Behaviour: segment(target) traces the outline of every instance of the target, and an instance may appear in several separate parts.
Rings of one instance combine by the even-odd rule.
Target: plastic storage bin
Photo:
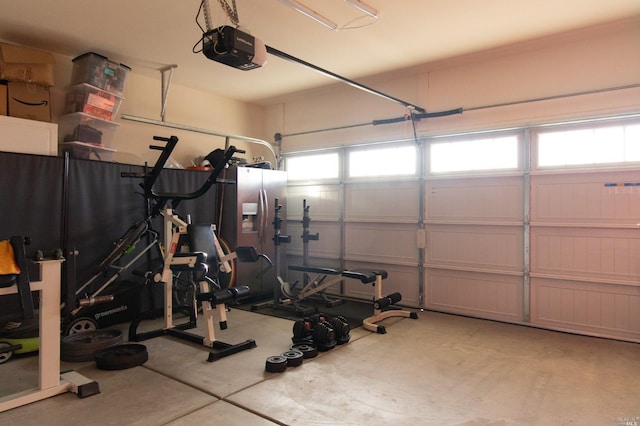
[[[63,153],[68,152],[71,158],[78,159],[84,159],[104,161],[113,162],[116,151],[118,150],[99,146],[90,143],[76,142],[66,142],[59,145]]]
[[[109,61],[108,58],[93,52],[89,52],[72,59],[73,64],[71,80],[71,85],[76,85],[85,83],[116,95],[122,97],[124,92],[127,75],[131,70],[128,66]]]
[[[114,119],[122,102],[123,98],[86,83],[83,83],[69,88],[66,98],[65,109],[65,113],[83,112],[104,120],[110,121]]]
[[[60,116],[58,125],[59,135],[59,142],[67,142],[74,141],[91,143],[107,147],[112,147],[114,132],[119,125],[115,122],[98,118],[86,113],[80,112],[68,114]]]

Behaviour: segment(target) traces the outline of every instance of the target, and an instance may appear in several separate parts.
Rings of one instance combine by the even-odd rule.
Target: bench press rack
[[[251,311],[256,311],[261,308],[267,307],[294,313],[302,317],[316,312],[315,308],[311,307],[304,307],[299,304],[292,298],[283,292],[288,284],[280,275],[280,261],[279,246],[282,244],[287,244],[291,242],[291,235],[282,235],[281,230],[282,220],[282,205],[279,204],[279,199],[276,197],[274,205],[274,235],[273,240],[274,244],[273,263],[273,267],[275,275],[274,291],[273,300],[255,304],[251,306]]]
[[[373,283],[375,288],[373,302],[374,314],[363,321],[364,328],[380,334],[386,333],[385,327],[376,323],[390,317],[404,317],[418,319],[417,313],[398,309],[393,305],[401,300],[402,296],[398,292],[382,297],[382,280],[387,278],[388,274],[385,270],[364,271],[358,270],[354,271],[308,266],[308,241],[319,239],[319,234],[310,235],[309,228],[310,221],[309,208],[304,198],[303,203],[303,217],[302,221],[303,227],[303,265],[289,265],[288,270],[302,272],[304,276],[302,289],[295,289],[298,283],[290,284],[279,277],[280,287],[280,293],[288,298],[284,301],[301,311],[305,309],[299,303],[317,294],[321,295],[327,307],[332,307],[345,302],[341,299],[331,300],[323,293],[326,289],[342,282],[345,278],[358,279],[364,284]]]
[[[329,298],[323,291],[328,288],[343,281],[341,275],[341,271],[330,268],[309,267],[308,261],[309,255],[309,241],[315,241],[319,240],[319,233],[311,234],[309,228],[311,219],[309,213],[310,207],[304,198],[303,203],[303,218],[301,222],[303,226],[302,241],[303,239],[303,266],[289,266],[288,269],[294,271],[303,272],[303,278],[302,289],[297,292],[293,289],[298,285],[298,282],[291,284],[287,282],[281,281],[281,292],[294,304],[298,306],[301,301],[315,295],[321,297],[323,303],[328,307],[333,307],[345,302],[341,299]],[[330,276],[333,276],[328,281],[324,281]],[[309,273],[315,274],[312,277]]]

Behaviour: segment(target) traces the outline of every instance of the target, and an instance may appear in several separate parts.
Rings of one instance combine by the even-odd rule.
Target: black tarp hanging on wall
[[[70,160],[69,170],[68,221],[68,248],[77,250],[76,264],[78,280],[82,281],[111,249],[114,242],[136,221],[144,218],[144,206],[143,197],[135,192],[141,192],[137,180],[120,177],[121,172],[142,171],[132,166],[88,160]]]
[[[140,166],[76,159],[68,159],[67,198],[64,197],[65,173],[65,159],[58,157],[18,154],[0,152],[0,238],[4,239],[12,235],[23,235],[31,237],[33,243],[26,251],[31,257],[37,248],[49,252],[61,247],[67,253],[74,249],[78,251],[73,271],[68,269],[70,262],[65,265],[66,277],[62,284],[64,301],[66,297],[68,274],[74,274],[76,288],[96,271],[96,267],[105,255],[109,253],[113,245],[135,222],[144,218],[146,214],[146,203],[142,194],[141,179],[120,177],[122,172],[143,172],[144,168]],[[158,190],[179,193],[195,192],[206,180],[210,173],[198,171],[164,169],[158,181]],[[216,223],[216,185],[198,199],[180,202],[176,210],[182,218],[190,215],[193,223]],[[154,227],[159,233],[162,242],[162,217],[154,219]],[[142,264],[135,267],[144,270],[147,265]],[[0,310],[6,302],[1,301]],[[139,262],[146,262],[144,257]]]
[[[26,154],[0,153],[0,239],[6,239],[13,235],[20,235],[31,238],[32,244],[26,248],[29,257],[38,249],[49,251],[62,247],[62,206],[63,176],[64,158]]]

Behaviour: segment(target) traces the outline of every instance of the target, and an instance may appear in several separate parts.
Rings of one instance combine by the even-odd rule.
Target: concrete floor
[[[351,331],[351,341],[281,373],[267,373],[264,369],[266,358],[289,350],[293,322],[252,312],[233,310],[229,313],[229,330],[217,331],[216,338],[231,343],[255,338],[257,347],[211,363],[206,362],[208,350],[167,337],[145,340],[150,360],[142,366],[120,371],[102,371],[90,363],[62,363],[62,369],[73,369],[99,383],[101,394],[82,399],[69,392],[0,414],[0,425],[190,425],[194,424],[251,425],[621,425],[640,424],[640,345],[587,337],[430,312],[421,312],[418,320],[395,318],[384,320],[388,333],[380,336],[360,328]],[[0,396],[37,385],[37,356],[25,356],[0,365]]]

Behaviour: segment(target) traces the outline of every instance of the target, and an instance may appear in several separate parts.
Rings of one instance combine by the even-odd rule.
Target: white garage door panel
[[[523,214],[523,176],[513,176],[515,177],[431,180],[427,182],[426,193],[426,221],[449,222],[478,222],[522,222]]]
[[[470,273],[472,272],[428,269],[425,306],[430,309],[473,316],[483,318],[515,322],[523,321],[523,286],[521,277],[492,274]]]
[[[442,225],[429,225],[427,232],[427,239],[426,262],[427,266],[446,266],[460,268],[470,268],[482,270],[493,270],[523,272],[523,235],[521,227],[492,226],[464,226]]]
[[[393,265],[382,265],[369,263],[353,262],[347,262],[347,269],[354,270],[377,270],[382,269],[388,272],[388,278],[383,281],[382,292],[384,296],[397,292],[401,293],[403,299],[397,304],[406,306],[415,307],[419,307],[419,292],[416,284],[418,281],[417,271],[415,267],[408,267]],[[363,284],[359,280],[349,279],[345,279],[345,296],[366,300],[371,300],[375,294],[373,285],[369,284]]]
[[[580,278],[584,280],[606,280],[610,282],[622,283],[626,281],[631,285],[640,285],[640,230],[596,228],[570,228],[536,227],[531,230],[531,276],[538,274],[553,275],[557,277],[567,276]]]
[[[289,186],[287,189],[287,216],[288,220],[303,218],[303,200],[306,200],[309,207],[309,215],[311,219],[311,226],[314,226],[314,221],[337,221],[341,216],[341,203],[340,187],[337,185],[295,186]]]
[[[407,223],[416,223],[418,219],[418,186],[416,181],[402,182],[382,182],[374,184],[348,184],[345,189],[345,221],[364,221]]]
[[[613,225],[636,225],[640,218],[640,186],[633,185],[640,183],[640,175],[636,172],[625,172],[609,173],[599,172],[561,175],[536,175],[531,177],[531,196],[532,202],[531,221],[533,225],[538,222],[549,223],[557,222],[564,223],[587,223]]]
[[[636,341],[640,342],[640,287],[575,281],[570,281],[536,278],[531,278],[531,323],[563,330],[572,331],[604,337],[617,338]]]
[[[418,258],[416,238],[416,225],[403,224],[357,223],[347,223],[345,227],[345,260],[411,265],[417,265]]]
[[[318,222],[312,221],[310,225],[309,231],[311,235],[319,234],[318,240],[313,240],[308,242],[309,256],[315,257],[332,258],[339,258],[340,254],[340,227],[338,223]],[[302,237],[303,229],[301,222],[288,222],[287,227],[287,232],[291,237],[291,243],[287,245],[287,251],[288,255],[295,255],[302,256],[303,252],[303,241]]]

